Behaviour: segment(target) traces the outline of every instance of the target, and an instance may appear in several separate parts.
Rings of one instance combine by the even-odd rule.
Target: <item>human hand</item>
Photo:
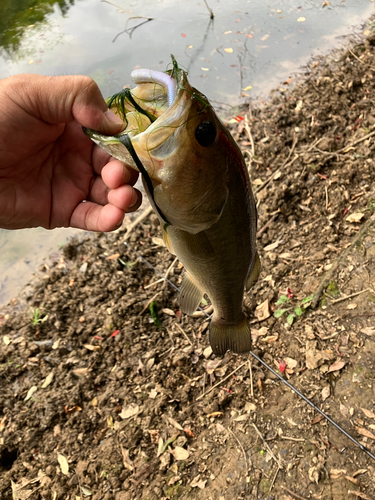
[[[122,121],[108,109],[97,85],[91,78],[83,76],[63,76],[51,77],[30,74],[14,76],[0,81],[0,228],[15,229],[41,226],[48,229],[59,227],[72,227],[95,231],[112,231],[122,224],[125,213],[136,210],[141,203],[141,193],[132,187],[137,180],[138,174],[97,147],[82,131],[82,125],[109,135],[119,134],[123,127]]]

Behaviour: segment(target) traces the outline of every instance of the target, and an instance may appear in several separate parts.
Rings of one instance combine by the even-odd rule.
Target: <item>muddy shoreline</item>
[[[180,313],[176,294],[132,250],[139,252],[149,263],[178,286],[184,271],[161,244],[157,217],[151,213],[128,233],[126,227],[112,234],[94,234],[80,243],[70,242],[51,265],[42,266],[27,296],[20,297],[0,311],[0,498],[127,500],[192,499],[320,499],[375,498],[375,463],[253,359],[228,353],[221,360],[209,353],[206,316],[191,318]],[[253,351],[375,454],[375,250],[372,217],[375,211],[375,36],[370,34],[362,41],[311,63],[302,81],[283,83],[262,106],[241,111],[239,121],[229,127],[246,156],[258,204],[258,244],[262,265],[261,277],[244,301],[253,329]],[[303,307],[303,301],[316,291],[329,271],[331,277],[315,309]],[[364,223],[368,229],[352,246],[353,239]],[[159,321],[149,306],[155,302]],[[274,311],[285,308],[285,313],[274,316]]]

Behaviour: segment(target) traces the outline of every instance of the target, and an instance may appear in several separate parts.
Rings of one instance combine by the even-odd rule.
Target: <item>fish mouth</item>
[[[139,166],[139,162],[134,160],[135,154],[152,178],[157,168],[158,158],[168,156],[173,153],[174,148],[169,139],[184,122],[190,108],[189,100],[193,92],[187,79],[187,73],[179,67],[172,54],[172,69],[162,72],[146,69],[136,69],[131,74],[131,78],[137,86],[133,89],[124,89],[120,92],[106,99],[107,106],[124,120],[125,128],[121,133],[113,136],[107,136],[91,129],[83,128],[84,133],[96,144],[114,157],[126,163],[131,167],[143,173]],[[130,152],[128,148],[129,140],[134,151]]]

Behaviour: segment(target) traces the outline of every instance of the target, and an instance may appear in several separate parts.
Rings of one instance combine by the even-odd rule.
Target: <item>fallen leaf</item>
[[[92,351],[97,351],[101,349],[101,346],[97,345],[84,344],[84,347],[89,350]]]
[[[197,476],[191,481],[190,486],[193,487],[197,487],[201,489],[204,489],[206,484],[207,480],[202,480],[200,479],[201,475],[200,474]]]
[[[361,408],[361,409],[366,416],[367,417],[373,419],[375,419],[375,413],[367,409],[363,408]]]
[[[229,30],[230,31],[226,31],[222,34],[228,35],[226,34],[230,34],[233,32]]]
[[[201,67],[201,70],[205,71],[209,71],[209,68],[207,68]]]
[[[369,336],[375,336],[375,328],[373,327],[366,327],[361,330],[361,333],[363,333]]]
[[[26,396],[24,401],[28,401],[33,395],[37,390],[38,389],[37,386],[32,386],[29,390]]]
[[[170,424],[176,428],[177,429],[182,431],[184,430],[182,426],[175,420],[171,417],[167,416],[166,418]]]
[[[81,376],[85,375],[90,371],[89,368],[85,367],[86,368],[78,368],[72,371],[76,376]]]
[[[278,338],[278,334],[275,334],[275,335],[264,337],[266,338],[262,338],[259,340],[263,342],[270,343],[275,342]]]
[[[173,455],[176,460],[186,460],[188,459],[190,455],[189,451],[179,446],[177,446],[172,450],[170,450],[172,455]]]
[[[321,393],[322,397],[322,401],[325,401],[330,395],[330,386],[328,385],[324,388],[323,389]]]
[[[297,22],[305,22],[306,20],[306,18],[304,17],[299,17],[297,20]]]
[[[41,387],[43,389],[49,386],[52,381],[54,377],[54,373],[52,370],[49,375],[46,378],[43,383]]]
[[[352,310],[356,308],[357,308],[357,304],[355,303],[350,303],[352,304],[348,304],[346,308],[348,310]]]
[[[354,213],[350,215],[345,219],[347,222],[354,223],[359,223],[364,216],[364,213],[358,212],[359,213]]]
[[[233,48],[224,48],[224,51],[228,53],[233,53]]]
[[[12,342],[11,341],[9,337],[5,335],[4,337],[3,335],[3,342],[6,344],[4,345],[8,345]]]
[[[135,470],[134,469],[133,463],[129,455],[129,450],[124,448],[123,447],[121,444],[121,450],[123,459],[123,463],[124,467],[131,471]]]
[[[253,86],[249,85],[247,86],[242,90],[246,91],[252,89],[252,87]]]
[[[347,471],[344,469],[331,469],[330,474],[331,479],[336,479],[340,477],[342,476],[340,475],[346,474]]]
[[[67,460],[65,456],[59,453],[57,453],[57,457],[61,470],[64,475],[68,475],[69,473],[69,465]]]
[[[271,314],[270,315],[269,305],[269,301],[267,298],[264,302],[256,307],[255,314],[258,320],[259,321],[263,321],[269,318]]]
[[[215,418],[223,415],[223,412],[217,411],[215,412],[213,412],[207,415],[207,418]]]
[[[287,368],[293,369],[297,367],[298,363],[299,362],[293,359],[288,357],[285,357],[284,360],[286,363]]]
[[[346,363],[345,361],[338,360],[331,365],[328,370],[328,373],[341,370],[344,367]]]
[[[139,410],[140,409],[138,405],[133,403],[130,403],[130,404],[124,407],[119,415],[122,419],[125,419],[130,418],[138,414]]]
[[[165,245],[165,243],[163,239],[158,237],[152,237],[152,243],[158,246],[160,246],[164,247]]]
[[[169,316],[173,317],[175,316],[175,312],[172,310],[168,308],[164,308],[160,310],[162,311],[161,312]]]
[[[375,435],[373,434],[365,428],[361,427],[356,427],[357,432],[362,435],[368,438],[375,440]]]
[[[181,35],[182,37],[186,38],[186,34],[185,33],[181,33]]]
[[[120,253],[116,253],[114,254],[113,254],[108,257],[107,256],[107,260],[115,260],[119,258],[120,257]]]
[[[264,41],[268,39],[270,35],[269,34],[265,34],[264,36],[259,39],[262,41]]]
[[[203,353],[203,357],[204,355],[205,359],[207,359],[211,356],[212,352],[213,352],[211,346],[208,346],[208,347],[204,349]]]

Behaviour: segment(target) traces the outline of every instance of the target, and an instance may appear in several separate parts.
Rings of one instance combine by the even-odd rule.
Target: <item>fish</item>
[[[125,89],[106,100],[108,107],[124,119],[125,130],[115,136],[106,136],[90,129],[83,130],[97,144],[114,157],[142,173],[144,187],[150,202],[160,221],[165,244],[169,251],[179,258],[185,269],[180,289],[179,303],[182,313],[194,314],[206,293],[214,309],[209,328],[209,339],[214,355],[223,356],[227,350],[237,353],[249,352],[251,348],[251,329],[243,308],[244,289],[249,290],[259,277],[260,262],[256,246],[257,212],[247,168],[241,151],[227,128],[217,115],[206,96],[190,85],[187,75],[172,56],[172,67],[164,72],[147,69],[136,69],[130,74],[136,88]]]

